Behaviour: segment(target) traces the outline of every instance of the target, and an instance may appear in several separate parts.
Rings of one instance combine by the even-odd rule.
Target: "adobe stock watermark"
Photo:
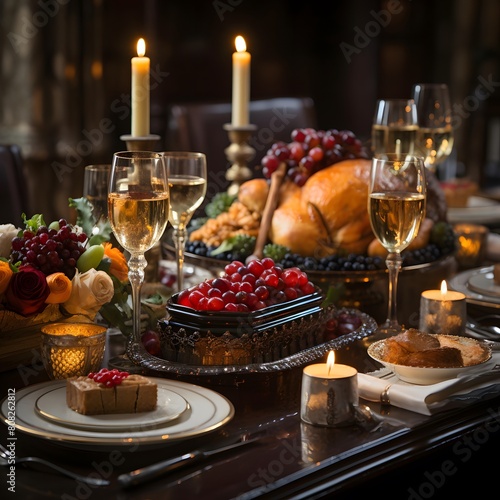
[[[212,4],[221,22],[224,21],[225,14],[228,12],[231,13],[244,1],[242,0],[213,0]]]
[[[486,78],[481,75],[477,77],[478,84],[475,88],[473,93],[465,97],[461,103],[454,103],[452,110],[452,127],[456,130],[462,125],[464,120],[470,117],[471,114],[479,109],[481,103],[489,98],[500,86],[500,81],[493,81],[493,75],[489,74]]]
[[[275,134],[281,132],[297,117],[297,113],[288,111],[285,107],[279,109],[275,108],[272,109],[272,116],[269,121],[269,125],[266,127],[259,128],[256,135],[249,138],[248,144],[259,152],[261,152],[272,144],[275,140]]]
[[[277,479],[282,476],[285,470],[285,466],[294,463],[302,454],[301,440],[296,438],[292,441],[284,439],[281,440],[282,447],[277,458],[270,461],[264,466],[260,467],[248,477],[247,482],[248,485],[253,488],[264,486],[273,482]]]
[[[81,131],[83,138],[73,147],[68,144],[63,145],[63,151],[65,154],[64,163],[57,161],[52,162],[51,166],[59,182],[62,182],[65,175],[82,165],[85,159],[93,153],[97,147],[101,145],[105,136],[111,134],[116,130],[116,126],[111,118],[102,118],[97,127],[89,130],[84,129]],[[131,95],[123,93],[111,103],[110,109],[117,117],[121,122],[131,116]],[[161,71],[159,64],[157,64],[155,69],[150,70],[150,82],[149,91],[156,89],[171,73]]]
[[[366,48],[371,42],[373,38],[377,37],[381,33],[382,29],[389,25],[393,16],[399,14],[405,9],[399,0],[390,0],[385,4],[386,8],[377,12],[373,10],[370,11],[370,14],[373,19],[367,22],[362,30],[359,26],[354,27],[354,34],[353,43],[341,42],[339,46],[347,62],[350,63],[354,55],[360,54],[362,49]]]
[[[407,491],[409,495],[407,500],[426,500],[431,498],[454,476],[461,471],[460,466],[467,463],[490,439],[492,435],[497,434],[500,430],[500,408],[494,410],[490,408],[487,413],[493,418],[482,426],[475,429],[470,435],[466,435],[453,445],[452,450],[454,457],[444,460],[438,469],[433,471],[426,471],[423,473],[424,479],[416,488],[410,487]]]
[[[30,17],[24,16],[21,17],[21,24],[19,32],[8,32],[7,37],[16,53],[20,52],[22,46],[24,46],[39,33],[40,29],[44,28],[49,24],[50,20],[58,14],[61,6],[68,4],[70,0],[38,0],[37,5],[40,7]]]

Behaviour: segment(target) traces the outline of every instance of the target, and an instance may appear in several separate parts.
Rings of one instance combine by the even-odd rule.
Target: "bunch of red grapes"
[[[58,272],[63,272],[69,279],[73,278],[76,272],[76,265],[80,256],[85,250],[84,244],[89,237],[84,233],[77,233],[72,225],[67,223],[63,218],[49,227],[41,226],[34,232],[27,229],[19,236],[12,240],[11,262],[15,264],[19,262],[23,265],[28,264],[48,275]]]
[[[247,312],[259,310],[269,306],[295,299],[313,293],[316,289],[313,283],[309,281],[306,273],[296,267],[283,269],[270,258],[264,258],[260,260],[253,260],[246,265],[239,261],[233,261],[225,266],[225,272],[222,277],[209,279],[195,286],[180,292],[178,298],[178,304],[200,311]]]
[[[288,144],[282,141],[274,143],[261,162],[263,175],[269,179],[283,161],[287,164],[287,175],[297,186],[303,186],[309,177],[317,171],[343,160],[369,157],[366,149],[352,131],[331,129],[326,131],[309,128],[293,130],[291,134],[292,142]]]

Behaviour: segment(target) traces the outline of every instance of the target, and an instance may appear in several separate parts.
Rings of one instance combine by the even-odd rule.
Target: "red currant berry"
[[[265,279],[266,285],[273,287],[275,287],[278,285],[279,281],[279,279],[277,275],[273,274],[269,274]]]
[[[260,300],[266,300],[269,296],[269,291],[267,287],[265,286],[260,286],[255,289],[255,293]]]
[[[264,269],[264,267],[261,261],[257,260],[253,260],[248,264],[248,268],[252,275],[253,275],[257,278],[261,275]]]
[[[220,297],[211,297],[207,302],[207,310],[212,311],[218,311],[223,310],[225,305],[224,300]]]
[[[299,280],[299,276],[297,272],[295,270],[291,269],[287,269],[283,271],[282,278],[285,283],[288,287],[293,287],[297,285]]]
[[[273,259],[268,257],[264,257],[261,261],[262,266],[263,264],[264,269],[268,269],[272,268],[275,264],[274,260]]]
[[[207,296],[210,298],[215,297],[222,297],[222,293],[220,289],[216,288],[211,288],[208,292]]]
[[[205,295],[201,292],[199,290],[195,290],[189,294],[189,301],[192,307],[197,308],[198,305],[201,299],[205,297]]]

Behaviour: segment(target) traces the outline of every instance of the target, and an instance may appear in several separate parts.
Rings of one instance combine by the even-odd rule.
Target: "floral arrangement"
[[[110,242],[111,230],[108,222],[95,222],[92,215],[92,205],[84,198],[68,200],[77,213],[77,224],[73,225],[62,219],[46,224],[42,215],[38,214],[29,219],[22,213],[24,228],[20,229],[11,224],[0,225],[0,331],[7,331],[77,317],[81,321],[94,321],[98,313],[109,326],[117,326],[125,335],[131,332],[132,312],[129,302],[131,288],[128,279],[128,266],[124,254]],[[165,297],[148,297],[146,305],[150,304],[151,322],[157,321],[158,309],[153,307],[165,303]]]

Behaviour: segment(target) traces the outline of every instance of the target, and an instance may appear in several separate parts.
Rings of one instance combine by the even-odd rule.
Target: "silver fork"
[[[73,472],[44,459],[37,457],[22,457],[12,456],[9,450],[7,450],[4,446],[0,444],[0,465],[3,466],[11,465],[19,463],[38,463],[50,468],[66,476],[87,484],[95,486],[103,486],[111,484],[107,479],[88,477]]]

